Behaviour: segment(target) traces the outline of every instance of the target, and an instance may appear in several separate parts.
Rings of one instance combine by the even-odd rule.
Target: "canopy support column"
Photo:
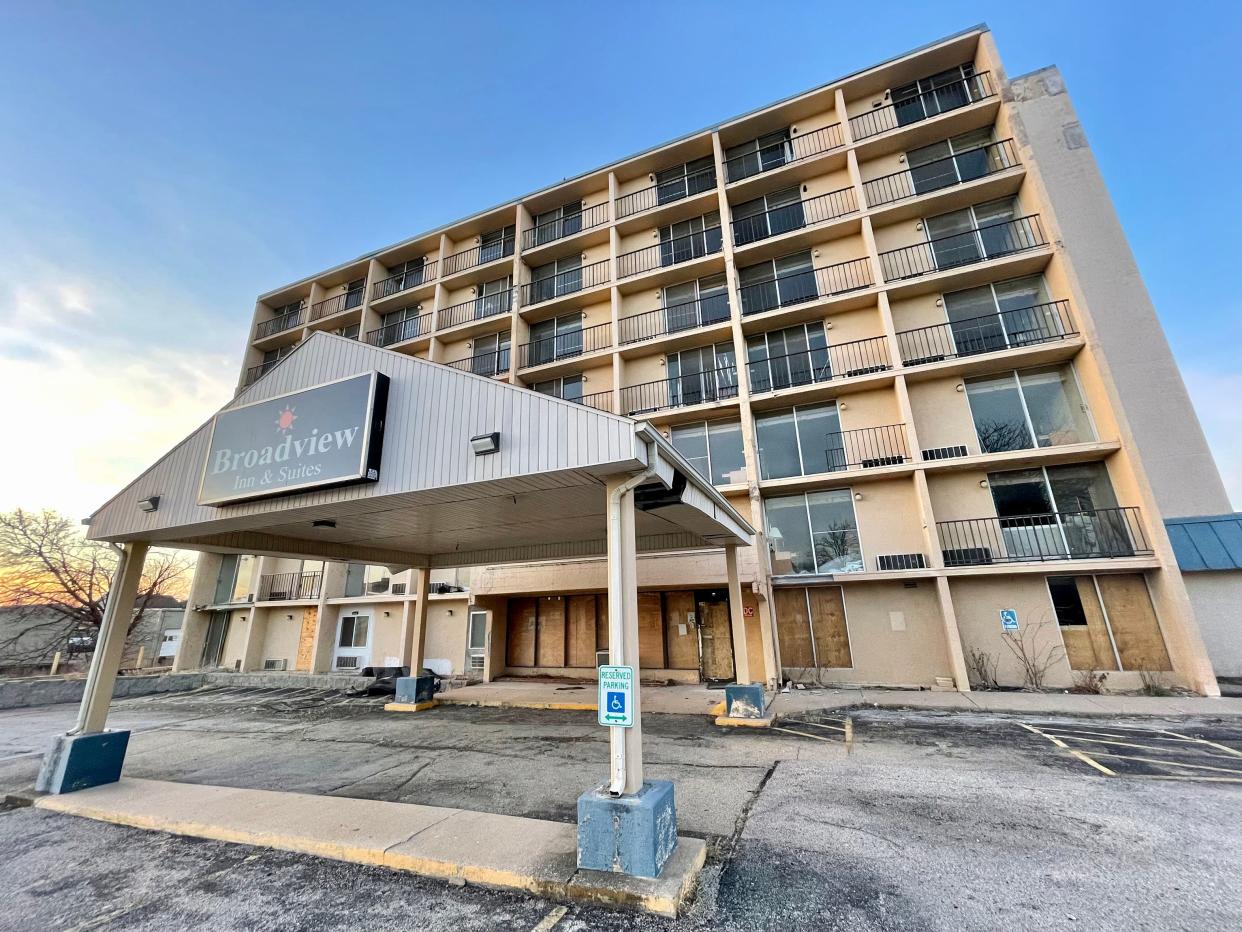
[[[104,728],[126,639],[133,616],[137,594],[149,545],[145,542],[132,542],[123,546],[107,599],[105,611],[96,639],[96,647],[86,681],[76,726],[67,734],[57,737],[45,757],[35,787],[43,792],[62,793],[118,781],[130,735],[128,731],[105,732]]]

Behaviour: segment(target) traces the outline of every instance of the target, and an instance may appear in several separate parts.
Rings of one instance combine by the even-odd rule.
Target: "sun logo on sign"
[[[279,432],[286,433],[291,431],[294,421],[298,418],[294,412],[294,408],[287,406],[279,415],[275,423]]]

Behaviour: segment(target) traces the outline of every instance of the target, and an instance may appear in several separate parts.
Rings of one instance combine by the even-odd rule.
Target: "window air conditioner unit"
[[[264,672],[273,671],[287,671],[287,659],[265,659],[263,666]]]
[[[882,571],[917,569],[922,569],[927,567],[923,553],[911,553],[909,554],[889,554],[877,556],[877,570]]]

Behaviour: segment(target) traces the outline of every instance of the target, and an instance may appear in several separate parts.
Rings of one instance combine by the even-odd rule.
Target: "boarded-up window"
[[[671,669],[697,669],[699,665],[699,653],[698,634],[695,626],[689,618],[695,611],[695,596],[693,591],[672,591],[664,594],[664,603],[668,665]]]
[[[816,668],[837,669],[853,667],[845,615],[843,595],[840,587],[812,587],[791,589],[777,589],[774,597],[782,668],[789,670]]]
[[[1048,577],[1048,585],[1070,665],[1074,670],[1170,670],[1171,664],[1144,578],[1141,574]]]
[[[566,646],[565,638],[566,628],[565,599],[559,595],[539,598],[537,629],[537,666],[559,668],[565,666]]]
[[[537,600],[533,598],[510,599],[508,615],[506,665],[512,667],[535,667],[535,649],[537,606]]]
[[[594,667],[596,659],[596,597],[592,595],[576,595],[568,597],[568,665],[572,667]]]
[[[1144,577],[1138,574],[1098,575],[1097,581],[1123,668],[1129,670],[1150,670],[1167,671],[1171,669],[1171,663]]]
[[[639,592],[638,597],[639,654],[640,668],[645,669],[664,668],[663,617],[660,592]]]

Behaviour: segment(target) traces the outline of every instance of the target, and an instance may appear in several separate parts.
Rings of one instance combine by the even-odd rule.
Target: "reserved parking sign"
[[[625,666],[603,665],[598,668],[599,676],[599,686],[597,716],[600,725],[631,728],[634,723],[633,685],[634,677],[634,667]]]

